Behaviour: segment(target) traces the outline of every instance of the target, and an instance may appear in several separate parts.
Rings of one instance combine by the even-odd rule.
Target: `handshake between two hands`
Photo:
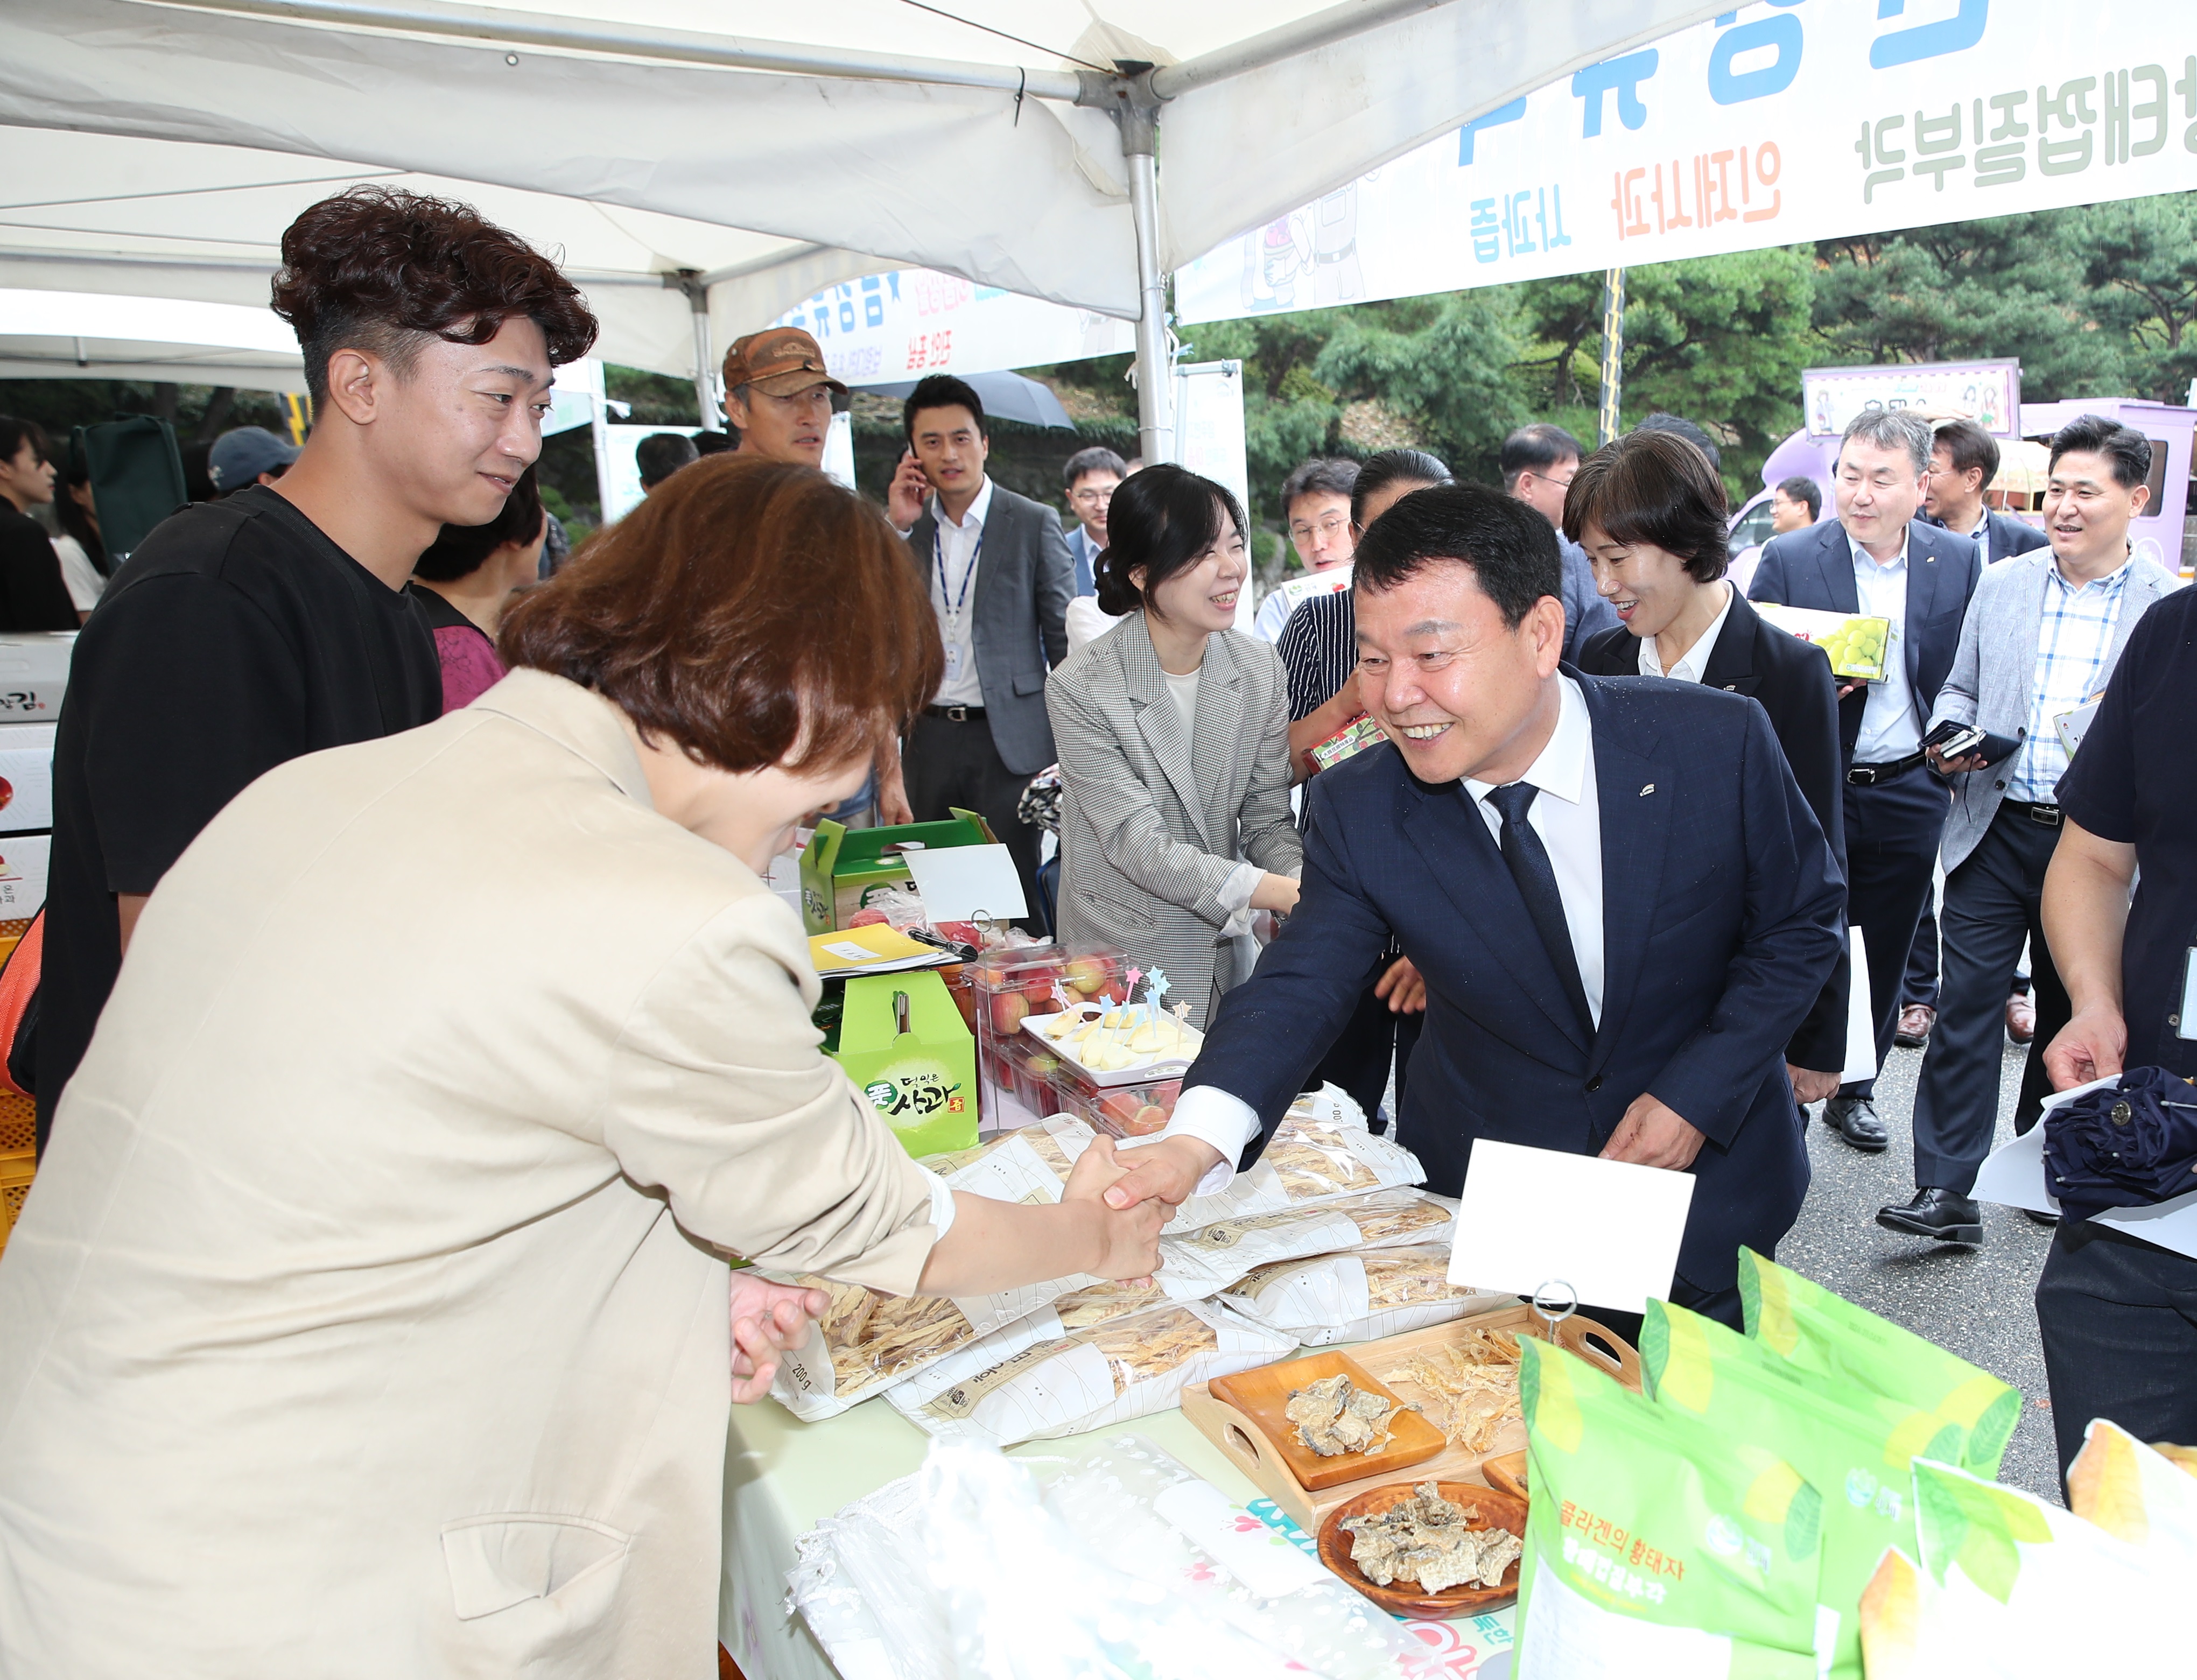
[[[1110,1278],[1147,1278],[1161,1266],[1156,1243],[1161,1227],[1223,1157],[1218,1150],[1200,1139],[1180,1135],[1120,1151],[1111,1138],[1100,1135],[1087,1147],[1073,1168],[1058,1208],[1027,1210],[1056,1214],[1064,1221],[1064,1237],[1082,1251],[1082,1262],[1064,1267]],[[744,1269],[733,1273],[730,1289],[733,1397],[739,1404],[756,1400],[768,1392],[781,1354],[800,1347],[830,1306],[829,1297],[820,1289],[779,1284]],[[1652,1095],[1635,1098],[1601,1153],[1603,1157],[1678,1172],[1692,1165],[1705,1135]]]

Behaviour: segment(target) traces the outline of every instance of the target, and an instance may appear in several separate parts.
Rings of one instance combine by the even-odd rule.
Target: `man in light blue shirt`
[[[1901,1232],[1966,1245],[1981,1242],[1981,1215],[1969,1193],[1991,1141],[1997,1114],[2002,1011],[2014,968],[2027,942],[2043,1039],[2067,1021],[2067,995],[2054,970],[2040,918],[2043,883],[2062,828],[2056,788],[2071,760],[2062,733],[2077,728],[2083,708],[2102,692],[2136,621],[2175,585],[2163,566],[2130,555],[2130,524],[2148,504],[2152,447],[2141,433],[2099,415],[2073,420],[2054,438],[2045,507],[2049,547],[1991,565],[1979,583],[1932,721],[1973,724],[2020,745],[1994,767],[1974,753],[1949,761],[1932,748],[1933,765],[1954,778],[1952,811],[1944,835],[1943,975],[1938,1017],[1919,1079],[1914,1115],[1916,1195],[1879,1212],[1878,1224]]]
[[[1068,544],[1074,569],[1073,598],[1095,595],[1095,565],[1107,544],[1107,518],[1111,495],[1127,474],[1127,464],[1116,452],[1102,445],[1080,450],[1070,457],[1063,469],[1064,492],[1077,524],[1068,535]]]

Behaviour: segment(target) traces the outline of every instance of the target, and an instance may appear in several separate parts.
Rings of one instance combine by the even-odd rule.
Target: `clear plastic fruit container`
[[[1053,1013],[1061,1008],[1061,994],[1075,1003],[1110,994],[1121,999],[1126,991],[1125,971],[1129,959],[1116,949],[1047,944],[1003,947],[987,951],[965,967],[976,1000],[978,1037],[998,1042],[1021,1036],[1021,1023],[1028,1016]]]
[[[1180,1076],[1150,1083],[1098,1088],[1076,1077],[1064,1066],[1054,1080],[1056,1111],[1070,1113],[1096,1128],[1120,1138],[1149,1136],[1163,1129],[1172,1114],[1181,1089]]]

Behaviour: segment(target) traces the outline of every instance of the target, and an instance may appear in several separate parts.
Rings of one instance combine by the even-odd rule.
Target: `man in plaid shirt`
[[[1932,722],[1972,724],[2019,744],[1993,764],[1980,751],[1949,760],[1932,746],[1933,765],[1954,779],[1954,802],[1940,850],[1946,877],[1941,924],[1944,956],[1939,1012],[1922,1069],[1914,1112],[1916,1196],[1879,1211],[1880,1225],[1939,1241],[1975,1245],[1982,1237],[1980,1212],[1968,1193],[1992,1139],[1998,1107],[2001,1020],[2009,982],[2027,941],[2043,1040],[2067,1020],[2066,997],[2045,943],[2040,917],[2041,889],[2062,823],[2055,791],[2071,759],[2062,729],[2079,730],[2086,704],[2100,694],[2141,615],[2176,585],[2162,565],[2132,553],[2130,528],[2148,505],[2152,446],[2141,433],[2102,416],[2084,415],[2055,437],[2043,514],[2049,545],[1986,569],[1968,607],[1954,666],[1939,693]]]

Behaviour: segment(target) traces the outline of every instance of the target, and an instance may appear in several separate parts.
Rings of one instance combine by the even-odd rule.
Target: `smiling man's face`
[[[1391,589],[1355,591],[1360,698],[1418,779],[1436,785],[1467,779],[1499,783],[1513,780],[1529,768],[1553,725],[1555,697],[1550,689],[1561,654],[1564,623],[1562,603],[1543,595],[1515,628],[1505,625],[1501,609],[1480,587],[1474,567],[1463,561],[1432,559]]]
[[[507,320],[490,340],[476,346],[432,339],[420,347],[408,370],[378,382],[370,446],[384,461],[383,483],[400,486],[413,512],[439,524],[478,526],[496,518],[519,478],[542,452],[542,425],[548,411],[553,374],[543,333],[530,319]]]

